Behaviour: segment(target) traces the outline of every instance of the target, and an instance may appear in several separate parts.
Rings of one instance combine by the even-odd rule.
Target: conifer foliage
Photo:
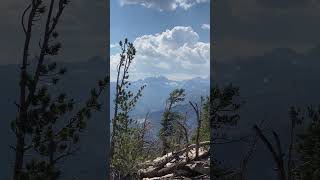
[[[111,149],[111,155],[112,159],[111,163],[112,174],[113,178],[123,178],[134,175],[137,171],[138,168],[137,165],[144,157],[140,154],[144,151],[142,151],[144,139],[143,139],[145,131],[145,126],[140,124],[135,120],[130,117],[130,113],[134,108],[139,99],[142,95],[142,92],[146,85],[141,86],[139,90],[135,93],[131,92],[129,88],[131,84],[129,81],[129,71],[134,59],[136,54],[136,50],[132,43],[125,39],[124,42],[120,41],[119,46],[121,47],[120,60],[117,69],[116,92],[114,102],[114,116],[112,120]]]
[[[175,112],[173,108],[180,103],[184,101],[185,97],[184,89],[177,89],[173,91],[172,91],[166,101],[166,105],[165,110],[163,114],[163,118],[161,123],[162,125],[159,136],[162,142],[162,155],[163,155],[167,154],[171,149],[172,151],[175,143],[176,142],[172,141],[172,140],[176,133],[178,128],[175,125],[178,123],[175,123],[181,119],[181,113],[177,112]]]
[[[296,151],[298,161],[292,161],[290,168],[292,176],[304,180],[312,180],[320,178],[320,158],[319,154],[320,150],[320,107],[315,107],[309,106],[305,115],[300,109],[296,108],[291,108],[290,115],[291,119],[295,126],[300,125],[304,125],[301,131],[295,132],[296,136],[296,141],[293,147]]]
[[[61,161],[77,152],[79,139],[80,135],[86,127],[87,121],[91,116],[93,112],[101,110],[101,104],[99,100],[110,80],[106,77],[98,83],[97,87],[92,89],[86,102],[82,105],[78,103],[64,92],[59,92],[53,91],[53,87],[58,83],[62,76],[66,73],[66,69],[58,66],[56,62],[51,59],[58,55],[63,45],[59,41],[59,34],[56,30],[58,24],[61,20],[64,10],[69,4],[69,0],[30,0],[28,5],[23,13],[21,22],[25,38],[20,73],[20,89],[19,100],[15,103],[18,110],[16,118],[11,123],[11,128],[16,136],[16,144],[12,147],[15,152],[15,160],[14,165],[13,180],[54,180],[59,178],[61,174],[61,170],[57,164]],[[35,37],[35,26],[39,26],[42,31],[38,44],[34,46]],[[31,51],[35,47],[39,48],[38,54],[34,57],[30,57]],[[26,153],[31,154],[31,157],[26,158]]]

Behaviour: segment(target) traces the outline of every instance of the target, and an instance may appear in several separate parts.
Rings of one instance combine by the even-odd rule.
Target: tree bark
[[[167,164],[168,163],[172,160],[177,156],[179,156],[187,151],[189,151],[191,149],[195,148],[196,145],[195,144],[191,144],[191,145],[176,152],[174,152],[170,155],[166,156],[163,160],[160,160],[156,162],[144,163],[139,166],[149,166],[160,167],[160,168]],[[207,141],[199,143],[199,147],[210,145],[211,142],[210,141]]]
[[[22,57],[22,63],[20,75],[20,103],[18,109],[19,109],[16,127],[16,148],[13,177],[14,180],[19,180],[21,172],[23,165],[24,155],[25,135],[24,137],[23,123],[25,123],[27,110],[26,103],[26,90],[27,78],[26,80],[29,51],[30,42],[32,34],[33,19],[35,15],[37,6],[36,4],[31,3],[24,11],[22,17],[22,25],[24,30],[25,36],[24,47]],[[28,20],[27,29],[24,25],[24,18],[26,14],[31,7],[31,10],[28,17]]]
[[[46,49],[47,49],[50,37],[58,22],[64,8],[62,0],[60,0],[59,8],[51,26],[50,25],[52,18],[55,0],[50,0],[50,6],[46,22],[43,44],[40,48],[40,55],[35,74],[34,73],[33,81],[27,94],[27,70],[29,53],[29,49],[31,41],[32,33],[32,29],[38,9],[42,2],[33,0],[28,7],[24,10],[21,21],[22,27],[25,34],[25,38],[22,59],[22,63],[20,77],[20,103],[18,108],[19,110],[17,119],[16,124],[16,139],[17,137],[16,146],[16,152],[13,180],[19,180],[21,173],[23,165],[25,148],[25,124],[27,120],[27,115],[29,107],[31,103],[36,92],[38,81],[40,77],[40,70],[43,64],[44,59],[46,55]],[[27,13],[31,8],[28,18],[27,23],[27,27],[25,27],[24,22],[24,18]]]
[[[159,177],[164,176],[168,174],[173,173],[177,170],[183,167],[189,163],[191,161],[193,161],[199,158],[201,158],[209,156],[209,152],[206,152],[200,156],[196,157],[193,158],[188,161],[184,161],[178,162],[168,167],[163,168],[159,168],[157,167],[151,170],[147,171],[141,171],[139,175],[141,179],[144,178],[148,178]]]
[[[13,176],[13,180],[20,180],[22,168],[23,167],[24,155],[24,144],[25,144],[24,140],[24,136],[22,135],[18,135],[17,138],[16,146],[15,161],[14,172]]]
[[[197,118],[197,123],[196,138],[196,157],[198,157],[199,153],[199,144],[200,134],[201,124],[200,111],[198,106],[196,102],[195,105],[190,101],[189,102],[190,104],[194,110],[196,114]]]

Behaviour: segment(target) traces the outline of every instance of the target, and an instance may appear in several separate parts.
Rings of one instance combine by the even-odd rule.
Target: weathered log
[[[210,173],[210,162],[204,161],[193,161],[195,162],[191,162],[186,165],[186,166],[189,170],[190,171],[205,175],[209,175]]]
[[[167,155],[162,156],[163,159],[159,159],[159,158],[154,160],[150,162],[147,162],[139,165],[142,167],[146,167],[150,166],[157,167],[162,167],[174,159],[178,156],[182,155],[183,154],[187,152],[185,151],[190,151],[190,150],[195,148],[196,146],[196,144],[192,144],[185,148],[176,152],[165,154]],[[210,141],[207,141],[199,143],[199,147],[201,147],[205,146],[210,145]]]
[[[209,152],[205,152],[198,157],[194,157],[190,159],[188,160],[190,161],[182,161],[176,162],[166,167],[162,168],[153,168],[145,170],[140,170],[139,173],[138,173],[141,179],[144,178],[149,178],[165,176],[165,175],[173,173],[179,169],[180,169],[185,166],[191,161],[192,161],[206,157],[210,156],[209,155]]]

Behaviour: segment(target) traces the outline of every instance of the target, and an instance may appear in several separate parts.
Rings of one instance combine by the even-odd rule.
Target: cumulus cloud
[[[188,79],[191,77],[205,77],[209,75],[210,59],[210,44],[199,41],[199,36],[191,27],[177,26],[163,32],[152,35],[146,35],[136,38],[133,42],[137,50],[137,55],[131,70],[131,72],[136,79],[140,79],[149,76],[158,75],[162,75],[172,79],[178,79],[177,74],[179,74],[179,79],[183,78]],[[119,54],[115,54],[111,56],[111,76],[114,76],[116,67],[119,60]]]
[[[208,0],[120,0],[120,2],[122,6],[127,5],[140,5],[149,8],[153,8],[161,10],[159,11],[167,10],[172,11],[178,9],[176,8],[181,8],[185,10],[187,10],[191,8],[191,7],[201,3],[205,3],[210,1]]]
[[[205,30],[210,30],[210,24],[202,24],[201,28]]]

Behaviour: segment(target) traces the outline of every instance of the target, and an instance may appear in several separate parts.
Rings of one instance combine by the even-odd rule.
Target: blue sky
[[[208,51],[210,47],[210,1],[208,0],[116,0],[111,1],[111,35],[110,39],[111,43],[111,79],[114,79],[115,72],[114,68],[118,60],[119,62],[117,47],[118,42],[126,37],[136,46],[138,52],[131,72],[133,79],[141,79],[150,76],[157,76],[161,75],[173,80],[178,80],[187,79],[195,77],[205,77],[209,76],[209,68],[208,64],[210,55]]]

